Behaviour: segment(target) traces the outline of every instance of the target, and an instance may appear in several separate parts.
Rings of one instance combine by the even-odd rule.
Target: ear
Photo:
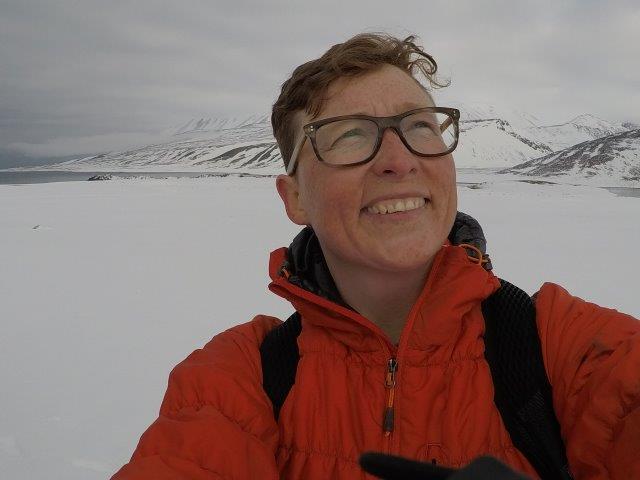
[[[300,196],[300,186],[296,177],[281,174],[276,177],[276,187],[285,207],[287,215],[292,222],[299,225],[308,225],[310,224],[307,213],[304,208]]]

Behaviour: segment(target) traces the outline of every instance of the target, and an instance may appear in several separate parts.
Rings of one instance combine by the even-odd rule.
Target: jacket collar
[[[286,258],[282,266],[289,274],[288,281],[297,286],[314,294],[345,307],[350,308],[341,297],[327,265],[317,236],[311,227],[307,226],[295,237],[287,250]],[[492,268],[486,250],[486,240],[481,226],[474,218],[461,212],[457,212],[456,218],[448,239],[451,245],[470,245],[476,247],[487,261],[484,266],[488,271]],[[470,248],[471,254],[477,257],[477,252]]]
[[[288,300],[305,317],[316,324],[321,323],[326,327],[343,331],[345,327],[344,316],[354,320],[356,324],[375,330],[372,323],[360,315],[342,299],[328,268],[317,237],[312,228],[307,225],[294,239],[288,248],[281,248],[272,252],[270,260],[270,290]],[[458,212],[447,242],[437,254],[423,291],[416,303],[428,303],[433,294],[436,300],[418,309],[431,311],[438,306],[444,308],[443,312],[431,312],[442,316],[445,311],[460,313],[460,309],[470,308],[473,303],[484,299],[498,287],[497,279],[490,273],[491,263],[486,252],[486,239],[478,222],[471,216]],[[450,328],[445,328],[441,332],[444,336]],[[432,340],[438,336],[429,335]]]

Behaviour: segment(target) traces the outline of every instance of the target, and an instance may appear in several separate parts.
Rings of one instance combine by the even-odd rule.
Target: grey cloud
[[[573,115],[588,112],[616,121],[628,120],[640,123],[639,79],[640,8],[631,1],[603,2],[577,0],[568,2],[446,1],[385,2],[374,5],[366,1],[286,2],[201,1],[165,2],[146,0],[131,2],[1,0],[0,27],[0,146],[45,154],[48,144],[53,151],[71,152],[76,138],[79,152],[112,141],[114,150],[197,116],[230,116],[268,112],[281,84],[298,64],[322,54],[329,46],[359,32],[381,30],[400,35],[416,33],[439,61],[442,73],[452,78],[452,86],[438,94],[445,100],[465,102],[484,101],[527,111],[550,123],[566,120]]]

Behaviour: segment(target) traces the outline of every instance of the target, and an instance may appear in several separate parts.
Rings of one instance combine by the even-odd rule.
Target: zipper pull
[[[391,358],[388,362],[388,368],[385,382],[385,386],[389,391],[387,405],[384,412],[383,427],[385,436],[389,436],[394,428],[394,406],[393,408],[395,393],[395,376],[398,366],[397,362],[395,358]]]

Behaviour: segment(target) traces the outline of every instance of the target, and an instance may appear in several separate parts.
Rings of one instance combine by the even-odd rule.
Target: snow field
[[[56,478],[89,480],[107,478],[128,460],[143,430],[155,419],[171,368],[218,332],[262,313],[285,317],[293,311],[289,304],[267,291],[269,251],[288,244],[300,228],[288,221],[274,187],[274,178],[183,178],[52,183],[17,186],[0,185],[0,381],[2,385],[2,408],[0,412],[0,479]],[[534,185],[477,175],[484,183],[477,188],[459,187],[459,209],[476,217],[484,228],[496,274],[532,293],[545,281],[558,282],[575,295],[640,317],[640,301],[637,296],[640,261],[636,250],[640,234],[640,199],[618,197],[599,188],[552,185]],[[475,181],[473,173],[458,180]]]

